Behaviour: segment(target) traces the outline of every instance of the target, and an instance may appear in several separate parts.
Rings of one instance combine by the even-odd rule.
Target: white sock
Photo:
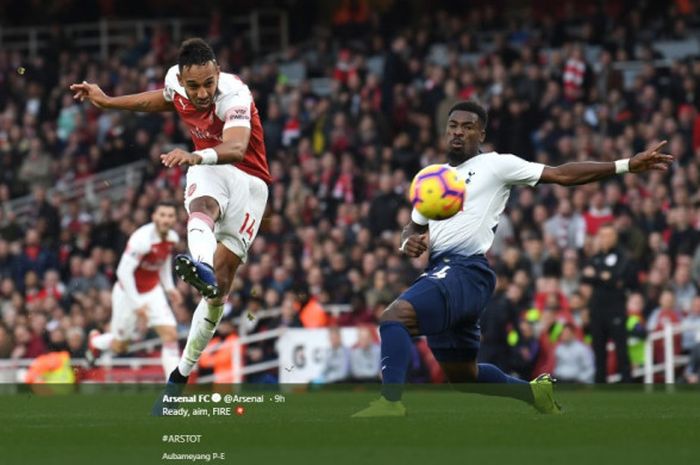
[[[188,247],[191,254],[194,259],[205,263],[213,267],[213,258],[217,245],[217,241],[213,231],[214,224],[212,220],[203,214],[196,212],[190,215],[187,226],[187,233]]]
[[[199,303],[194,313],[191,326],[186,345],[178,365],[179,370],[182,375],[187,376],[191,373],[194,367],[198,362],[201,354],[212,338],[223,314],[223,304],[219,305],[209,305],[204,298]]]
[[[165,374],[166,382],[171,372],[178,366],[179,359],[180,357],[178,343],[176,342],[167,342],[169,343],[164,343],[161,352],[161,363]]]
[[[111,349],[111,344],[114,339],[114,335],[111,333],[105,333],[94,337],[91,342],[93,346],[101,351],[105,351]]]

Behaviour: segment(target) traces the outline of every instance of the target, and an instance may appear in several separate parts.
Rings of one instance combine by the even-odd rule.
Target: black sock
[[[170,374],[168,379],[168,383],[181,384],[186,384],[188,380],[188,376],[185,376],[180,373],[179,368],[175,368],[171,374]]]

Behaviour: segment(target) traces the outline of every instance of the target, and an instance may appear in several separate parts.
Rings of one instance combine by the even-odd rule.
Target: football
[[[443,220],[453,216],[462,209],[466,194],[466,184],[455,169],[447,165],[434,164],[426,167],[419,171],[413,179],[409,192],[410,202],[422,215],[432,220]]]

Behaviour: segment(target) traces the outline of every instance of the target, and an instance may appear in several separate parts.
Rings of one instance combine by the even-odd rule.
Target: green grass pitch
[[[243,415],[151,418],[150,409],[158,391],[140,386],[83,387],[81,392],[47,395],[32,394],[25,385],[0,387],[0,463],[5,465],[56,464],[125,465],[181,463],[317,464],[480,464],[658,464],[670,465],[700,463],[700,390],[657,387],[652,393],[640,386],[622,389],[584,388],[559,388],[557,396],[566,410],[561,416],[543,416],[519,401],[481,395],[460,393],[450,389],[413,389],[404,396],[408,412],[407,418],[381,419],[350,419],[349,415],[362,408],[377,395],[373,390],[350,388],[309,392],[299,387],[280,387],[280,391],[254,391],[263,395],[265,402],[244,404]],[[164,460],[163,454],[224,454],[225,459],[177,460]],[[164,443],[169,435],[202,435],[198,443]],[[211,412],[213,407],[237,406],[220,403],[187,404],[188,411],[199,406]],[[232,391],[230,386],[215,388],[223,395]],[[274,396],[282,392],[285,402],[274,402]],[[245,387],[238,395],[248,395],[252,388]]]

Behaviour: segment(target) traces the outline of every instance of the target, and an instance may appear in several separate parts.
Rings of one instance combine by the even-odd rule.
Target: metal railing
[[[674,325],[666,324],[663,329],[649,334],[646,340],[645,345],[644,383],[649,384],[654,383],[654,375],[660,373],[664,373],[664,381],[667,385],[675,383],[675,373],[677,368],[687,365],[689,361],[689,356],[675,354],[674,338],[687,331],[696,331],[700,332],[700,322],[695,322],[691,323],[687,322],[683,322]],[[657,341],[663,341],[663,360],[659,363],[655,363],[654,356],[654,343]]]
[[[246,376],[267,371],[274,368],[279,367],[279,358],[253,364],[246,365],[243,360],[243,347],[249,344],[269,340],[277,340],[285,332],[287,328],[277,328],[271,330],[250,334],[244,334],[239,331],[240,336],[231,345],[232,374],[234,383],[241,383]],[[113,357],[107,352],[95,362],[95,366],[107,369],[105,382],[113,382],[109,369],[116,367],[129,367],[135,370],[139,368],[161,366],[160,358],[144,357]],[[29,367],[34,359],[18,359],[14,360],[0,360],[0,383],[21,382],[20,376],[24,370]],[[152,351],[163,345],[158,337],[130,344],[127,350],[127,354],[132,354],[144,351]],[[351,310],[351,306],[347,304],[333,304],[325,307],[329,314],[337,315]],[[279,316],[282,312],[280,307],[259,311],[255,318],[267,318]],[[211,383],[216,381],[216,375],[212,374],[197,378],[197,383]],[[84,359],[71,359],[71,365],[75,367],[88,368],[88,362]],[[234,324],[241,327],[247,315],[243,315],[233,320]],[[178,340],[186,339],[189,331],[185,330],[178,333]],[[206,347],[204,353],[219,350],[220,345]]]
[[[231,345],[232,375],[232,382],[235,384],[241,383],[246,375],[263,372],[279,366],[279,358],[244,366],[243,355],[243,347],[247,344],[269,340],[276,340],[285,332],[286,328],[278,328],[271,330],[265,331],[258,333],[242,336],[234,340]],[[196,381],[201,384],[208,383],[216,382],[216,374],[213,374],[200,377]],[[218,350],[218,346],[207,348],[211,350]]]
[[[178,43],[189,35],[206,35],[209,20],[202,18],[166,18],[155,20],[111,20],[103,18],[97,22],[79,23],[61,25],[60,33],[78,50],[85,51],[104,60],[109,58],[110,51],[116,46],[129,44],[135,39],[142,42],[154,28],[161,28],[166,32],[174,43]],[[269,53],[287,48],[289,38],[288,17],[284,10],[273,8],[253,10],[250,14],[223,18],[221,26],[234,30],[248,39],[254,54]],[[0,48],[7,50],[16,50],[33,57],[48,49],[56,39],[52,34],[52,26],[34,26],[32,27],[0,27]]]
[[[123,194],[126,189],[139,186],[144,176],[144,170],[148,165],[148,161],[142,160],[104,171],[82,179],[72,181],[50,189],[47,193],[47,199],[54,195],[60,195],[64,202],[81,199],[89,205],[96,206],[100,197],[109,196],[114,199]],[[5,202],[0,207],[15,214],[20,222],[25,222],[29,220],[35,200],[32,194]]]

